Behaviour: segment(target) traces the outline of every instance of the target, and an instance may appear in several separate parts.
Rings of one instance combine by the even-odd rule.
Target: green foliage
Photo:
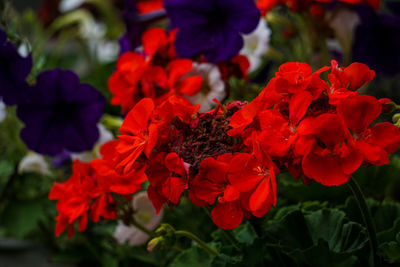
[[[345,213],[335,209],[322,209],[306,215],[299,210],[292,210],[280,219],[271,223],[266,230],[266,234],[268,242],[268,246],[278,249],[290,257],[297,262],[313,266],[325,266],[328,261],[335,266],[352,266],[358,261],[354,253],[362,249],[368,242],[364,227],[357,223],[349,222],[345,217]]]
[[[393,227],[384,231],[380,232],[377,236],[379,244],[379,249],[380,253],[383,257],[388,263],[400,263],[400,217],[396,217],[398,218],[394,221]]]
[[[243,223],[232,231],[233,234],[238,242],[248,245],[251,245],[258,236],[255,230],[251,224],[247,221],[244,223]]]
[[[40,201],[17,202],[15,201],[11,202],[5,209],[2,215],[3,217],[2,223],[8,230],[9,234],[15,237],[20,238],[24,237],[31,232],[37,227],[41,220],[45,219],[44,207],[47,203],[47,199],[43,199]]]
[[[206,252],[201,248],[197,246],[194,246],[184,251],[178,255],[176,257],[169,266],[172,267],[185,267],[189,266],[194,267],[202,267],[211,266],[212,261],[215,256],[212,255]]]

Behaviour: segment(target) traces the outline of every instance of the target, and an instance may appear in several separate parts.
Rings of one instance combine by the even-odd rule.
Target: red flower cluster
[[[374,77],[374,72],[362,63],[354,63],[345,68],[339,67],[336,61],[332,61],[332,66],[323,68],[315,72],[305,63],[284,63],[264,90],[249,104],[234,101],[226,105],[218,104],[214,110],[202,114],[198,113],[199,106],[193,106],[182,97],[172,94],[158,105],[150,98],[141,99],[128,113],[123,123],[117,140],[104,145],[101,150],[103,158],[93,160],[90,164],[74,163],[74,175],[64,184],[55,184],[49,198],[58,200],[57,208],[59,212],[56,234],[60,233],[80,217],[79,230],[83,230],[87,220],[87,213],[91,212],[94,221],[101,217],[107,219],[115,217],[115,201],[111,194],[129,195],[141,189],[141,185],[147,178],[149,182],[148,195],[157,211],[165,204],[176,206],[186,191],[193,204],[200,206],[212,206],[211,216],[215,224],[224,229],[232,229],[238,226],[244,217],[263,216],[277,203],[277,185],[276,176],[280,170],[288,170],[297,179],[301,177],[306,184],[314,180],[326,186],[343,185],[361,165],[380,165],[388,163],[388,155],[396,150],[400,143],[400,129],[386,122],[371,126],[387,105],[388,100],[379,101],[372,96],[360,95],[356,91]],[[327,73],[329,82],[320,77],[322,73]]]
[[[336,61],[332,61],[332,68],[325,67],[313,73],[311,68],[306,63],[287,63],[282,65],[276,75],[258,97],[241,110],[234,114],[229,125],[233,128],[227,133],[233,137],[242,138],[245,145],[250,149],[256,145],[261,144],[261,150],[272,157],[273,161],[277,163],[280,168],[288,168],[295,178],[302,177],[304,181],[314,180],[328,186],[344,184],[363,162],[367,164],[380,165],[388,163],[388,154],[393,153],[398,147],[400,143],[400,131],[393,125],[389,123],[380,123],[370,127],[373,122],[380,115],[383,104],[372,96],[359,95],[356,90],[374,78],[374,72],[365,65],[360,63],[354,63],[346,68],[339,68]],[[320,74],[330,69],[329,84],[320,78]]]
[[[204,86],[203,81],[203,77],[192,72],[193,61],[189,59],[178,58],[175,51],[174,42],[177,30],[170,31],[168,35],[165,30],[160,28],[151,28],[144,33],[142,37],[142,43],[143,51],[139,52],[127,52],[121,55],[118,60],[116,65],[117,69],[112,75],[109,80],[108,85],[113,97],[110,104],[116,105],[120,105],[124,114],[128,113],[142,98],[151,98],[157,106],[172,95],[189,96],[193,96],[200,92]],[[229,62],[220,63],[218,66],[225,82],[232,76],[247,79],[247,75],[249,63],[246,57],[242,55],[238,55]],[[199,62],[204,62],[204,59],[199,59]]]
[[[336,0],[258,0],[256,4],[263,15],[274,7],[279,4],[285,4],[291,9],[295,11],[299,11],[309,9],[313,14],[313,10],[321,9],[322,8],[321,4],[328,4],[333,2]],[[353,5],[356,4],[364,4],[369,5],[376,10],[380,7],[381,0],[338,0],[340,2]]]
[[[114,96],[111,101],[112,104],[121,106],[123,113],[127,113],[143,98],[151,98],[158,104],[162,102],[171,95],[178,94],[183,94],[191,96],[195,94],[201,89],[202,83],[202,76],[183,77],[191,70],[193,62],[188,59],[178,59],[176,55],[173,43],[176,35],[176,31],[172,31],[167,35],[164,29],[158,28],[151,28],[142,35],[143,49],[143,53],[133,52],[127,52],[121,55],[117,62],[117,70],[109,79],[109,87]]]
[[[112,141],[102,146],[101,151],[103,158],[93,160],[89,163],[83,163],[76,159],[73,163],[73,174],[65,183],[55,183],[49,194],[49,199],[53,200],[57,200],[57,209],[59,214],[56,219],[57,223],[55,232],[58,237],[68,226],[68,236],[71,237],[74,232],[74,223],[79,220],[78,231],[84,231],[87,225],[89,212],[93,222],[98,222],[100,218],[111,220],[116,218],[116,201],[111,193],[123,195],[128,197],[142,188],[142,183],[147,179],[143,168],[141,168],[139,163],[134,164],[136,168],[129,172],[121,172],[116,165],[116,154],[115,147],[118,141]]]

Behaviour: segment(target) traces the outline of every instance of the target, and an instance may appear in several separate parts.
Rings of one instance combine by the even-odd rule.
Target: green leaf
[[[22,238],[38,227],[38,222],[46,216],[44,212],[43,201],[38,201],[22,202],[18,202],[14,201],[9,204],[2,215],[2,223],[11,235],[18,238]]]
[[[399,242],[393,241],[389,242],[386,242],[383,244],[379,246],[379,249],[380,253],[384,258],[387,262],[392,264],[395,263],[400,263],[400,246]]]
[[[247,221],[246,223],[243,223],[232,231],[236,239],[241,243],[248,244],[246,245],[251,245],[258,236],[252,225]]]
[[[10,162],[3,160],[5,161],[0,160],[0,194],[2,194],[5,186],[9,180],[11,175],[12,175],[14,170],[13,166]]]
[[[367,198],[367,203],[371,211],[371,214],[373,218],[375,223],[376,231],[379,232],[389,229],[393,226],[396,219],[400,217],[400,204],[391,201],[385,200],[383,202],[379,202],[373,199]],[[358,223],[362,223],[362,216],[358,207],[358,205],[354,198],[355,197],[349,197],[346,201],[345,206],[341,208],[346,214],[347,218]]]
[[[240,263],[242,261],[242,257],[239,255],[233,256],[229,256],[224,254],[220,254],[220,255],[214,258],[211,265],[213,267],[223,267],[227,265],[236,264]]]
[[[215,255],[211,255],[198,246],[194,246],[184,251],[177,256],[169,266],[172,267],[204,267],[211,266],[212,261],[215,257]]]
[[[378,243],[382,243],[391,241],[395,241],[396,239],[397,234],[400,233],[400,217],[396,219],[393,225],[391,228],[384,231],[379,232],[377,235]]]
[[[378,241],[379,245],[379,254],[383,256],[384,260],[388,262],[389,263],[400,263],[400,218],[397,218],[394,223],[393,227],[385,231],[383,231],[377,234]]]
[[[362,249],[367,244],[368,240],[365,230],[360,224],[353,222],[349,222],[345,217],[345,213],[336,209],[324,209],[304,215],[302,211],[298,209],[288,213],[279,220],[271,222],[267,227],[266,231],[267,239],[271,247],[277,248],[295,260],[313,266],[326,266],[327,262],[336,266],[353,266],[357,261],[357,257],[353,254]]]
[[[105,267],[118,267],[118,260],[114,257],[107,253],[103,253],[105,254],[102,254],[101,259],[102,260],[101,265]]]

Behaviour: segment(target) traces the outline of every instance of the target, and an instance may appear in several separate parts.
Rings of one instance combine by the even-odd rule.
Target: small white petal
[[[209,63],[198,63],[194,62],[192,69],[188,74],[183,77],[184,78],[191,76],[200,75],[203,77],[203,84],[207,85],[197,94],[193,96],[184,96],[193,104],[200,104],[199,112],[201,113],[206,112],[212,109],[212,107],[216,104],[211,100],[215,98],[221,101],[225,98],[226,94],[224,81],[222,79],[221,74],[217,66]]]
[[[68,12],[74,9],[75,9],[81,5],[86,1],[84,0],[62,0],[59,5],[59,11],[63,13]]]
[[[51,171],[50,173],[49,167],[43,156],[39,154],[31,152],[29,152],[21,161],[19,164],[18,168],[18,172],[19,174],[32,172],[33,173],[37,173],[49,176],[51,176]]]
[[[98,126],[99,131],[100,135],[98,140],[97,142],[100,146],[112,140],[114,140],[114,136],[112,132],[106,129],[104,125],[100,123],[96,125]]]
[[[243,36],[244,40],[244,46],[239,53],[245,55],[248,59],[250,63],[250,72],[254,71],[260,66],[261,62],[261,58],[265,55],[269,48],[269,46],[271,31],[268,26],[265,20],[261,19],[256,29],[251,33]]]
[[[6,115],[6,107],[4,102],[0,99],[0,122],[1,122],[5,119]]]
[[[341,47],[343,47],[345,51],[350,51],[353,41],[354,32],[357,27],[361,22],[359,17],[357,13],[351,10],[347,9],[340,9],[339,11],[334,13],[334,17],[329,22],[329,23],[335,34],[336,39],[340,42]],[[327,14],[328,19],[333,14],[331,13]],[[343,51],[340,48],[339,51]]]
[[[163,216],[163,210],[161,210],[159,214],[156,214],[156,211],[153,206],[151,201],[148,197],[146,192],[139,192],[133,197],[132,204],[135,211],[134,217],[136,221],[148,229],[151,230],[155,229],[160,222]],[[145,233],[133,226],[127,226],[119,221],[114,234],[114,238],[121,244],[128,242],[129,245],[134,246],[138,246],[142,245],[146,243],[150,237]]]

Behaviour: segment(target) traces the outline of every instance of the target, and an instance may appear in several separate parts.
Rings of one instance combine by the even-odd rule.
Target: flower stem
[[[134,226],[151,237],[155,237],[155,234],[139,223],[133,218],[132,219],[130,222],[130,224]]]
[[[193,234],[189,232],[182,230],[178,230],[174,232],[178,236],[184,236],[195,241],[198,245],[211,254],[216,255],[214,256],[219,256],[219,252],[214,249],[211,247],[206,243]]]
[[[378,249],[378,245],[375,227],[373,221],[370,211],[365,200],[365,198],[358,184],[352,176],[348,182],[348,184],[352,191],[354,195],[361,213],[364,222],[366,227],[369,238],[373,261],[375,267],[381,266],[381,262],[379,257],[377,253]]]

